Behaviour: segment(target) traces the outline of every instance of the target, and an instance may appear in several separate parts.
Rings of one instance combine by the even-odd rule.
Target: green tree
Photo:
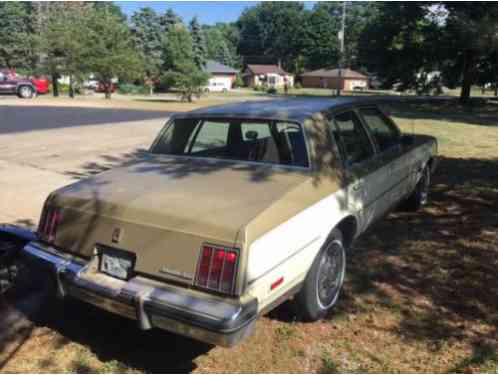
[[[346,2],[346,28],[344,45],[345,49],[343,58],[343,62],[346,66],[358,69],[360,65],[358,61],[359,52],[358,41],[363,31],[365,26],[375,15],[378,5],[374,3],[359,1],[353,2]],[[311,18],[310,27],[314,28],[314,18],[318,16],[322,12],[327,12],[330,17],[330,24],[323,34],[318,32],[318,37],[320,37],[325,41],[327,37],[334,45],[338,47],[338,34],[341,27],[341,23],[343,10],[343,2],[319,2],[314,6]]]
[[[29,3],[17,2],[0,2],[0,66],[4,66],[10,68],[25,68],[30,66],[32,55],[32,42],[30,30],[29,7]]]
[[[304,4],[300,2],[263,2],[251,8],[246,9],[238,19],[237,24],[240,31],[239,53],[244,56],[253,58],[254,59],[258,58],[266,60],[281,61],[285,68],[292,71],[294,65],[293,60],[302,52],[303,46],[303,36],[305,32],[304,26],[306,22],[306,17],[307,13],[304,8]]]
[[[302,35],[303,45],[301,54],[294,59],[294,72],[301,73],[304,68],[312,70],[320,68],[327,68],[336,67],[339,59],[339,47],[337,37],[337,33],[339,29],[338,22],[341,20],[333,16],[328,8],[323,6],[315,6],[313,10],[306,15],[304,25],[305,32]]]
[[[165,13],[159,16],[159,22],[161,29],[162,34],[163,32],[163,37],[165,36],[164,34],[168,33],[175,25],[183,23],[182,22],[182,20],[170,7]]]
[[[201,69],[205,64],[207,53],[206,43],[203,30],[196,17],[194,17],[191,21],[189,25],[189,29],[191,34],[192,40],[193,57],[196,65]]]
[[[41,34],[40,43],[40,48],[44,56],[43,63],[47,72],[56,77],[54,80],[54,87],[57,87],[57,75],[67,75],[69,78],[69,94],[73,99],[75,92],[74,86],[76,81],[81,81],[89,71],[88,60],[90,52],[93,47],[89,42],[88,37],[89,33],[87,21],[93,10],[91,4],[81,3],[57,3],[48,10],[47,23]]]
[[[418,78],[421,72],[433,71],[438,65],[438,41],[440,28],[437,21],[430,17],[430,8],[426,3],[418,2],[410,3],[376,3],[373,14],[362,31],[358,41],[359,64],[383,78],[385,85],[390,86],[395,83],[399,84],[401,89],[416,88],[419,83]]]
[[[489,82],[497,80],[493,69],[486,69],[486,59],[493,64],[493,53],[498,47],[498,4],[491,2],[441,2],[447,13],[443,29],[444,35],[439,44],[442,48],[444,60],[443,71],[446,80],[451,84],[457,83],[461,85],[460,101],[464,103],[468,101],[470,97],[472,85],[484,79],[483,74],[489,74]]]
[[[169,31],[164,39],[162,48],[164,65],[163,66],[164,71],[163,80],[169,86],[177,88],[181,94],[181,100],[191,102],[194,96],[200,96],[202,91],[202,86],[206,84],[209,76],[199,68],[195,61],[192,38],[188,30],[182,24],[178,24]]]
[[[106,89],[105,97],[110,100],[111,94],[112,83],[114,79],[135,79],[139,77],[143,74],[143,68],[141,59],[135,49],[131,33],[126,23],[119,17],[112,12],[105,9],[101,9],[95,8],[87,18],[88,28],[87,27],[89,45],[91,49],[88,55],[88,68],[104,85]]]
[[[144,64],[145,79],[150,88],[150,94],[153,94],[154,81],[158,79],[160,75],[160,70],[162,62],[161,57],[161,52],[162,34],[158,16],[153,9],[146,7],[133,14],[131,18],[131,30],[136,48]]]

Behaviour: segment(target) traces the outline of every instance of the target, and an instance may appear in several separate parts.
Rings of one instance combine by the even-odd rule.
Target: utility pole
[[[346,15],[346,1],[343,2],[342,18],[341,29],[338,34],[338,37],[340,45],[340,52],[338,66],[338,85],[336,94],[339,96],[341,95],[342,77],[342,68],[344,52],[345,27]]]

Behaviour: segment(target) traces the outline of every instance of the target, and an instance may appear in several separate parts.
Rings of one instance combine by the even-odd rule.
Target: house
[[[287,83],[289,87],[292,87],[294,83],[294,77],[289,73],[285,72],[282,68],[277,65],[264,65],[248,64],[246,69],[243,74],[244,84],[249,87],[254,87],[266,85],[270,87],[283,87]]]
[[[301,77],[302,86],[310,88],[318,88],[339,89],[348,91],[368,89],[368,77],[360,73],[347,68],[341,69],[340,79],[339,77],[339,69],[319,69],[314,71],[303,73]]]
[[[227,91],[232,89],[234,83],[237,75],[239,71],[230,67],[217,62],[212,60],[207,60],[203,70],[211,75],[211,76],[206,87],[206,91],[215,92]]]

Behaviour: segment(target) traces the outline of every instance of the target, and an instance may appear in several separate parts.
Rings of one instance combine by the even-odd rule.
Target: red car
[[[48,79],[40,77],[36,77],[38,78],[32,78],[31,81],[35,87],[38,94],[45,94],[49,92],[49,87],[50,83]]]
[[[39,94],[46,94],[49,90],[49,81],[43,78],[33,79],[28,79],[17,75],[15,71],[11,69],[0,69],[0,94],[16,94],[22,98],[31,98]]]
[[[94,92],[95,91],[97,93],[103,93],[107,92],[105,83],[101,82],[99,82],[95,88]],[[118,86],[114,83],[112,83],[110,87],[110,92],[113,93],[116,91],[117,87]]]

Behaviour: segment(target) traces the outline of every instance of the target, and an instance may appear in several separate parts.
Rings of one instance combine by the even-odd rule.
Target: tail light
[[[233,294],[235,285],[237,266],[239,255],[238,249],[228,248],[212,245],[204,245],[201,249],[200,258],[198,264],[195,286],[228,294]]]
[[[48,242],[53,243],[55,239],[57,231],[57,228],[61,218],[61,214],[59,209],[47,207],[43,210],[38,229],[38,233],[40,237]]]

